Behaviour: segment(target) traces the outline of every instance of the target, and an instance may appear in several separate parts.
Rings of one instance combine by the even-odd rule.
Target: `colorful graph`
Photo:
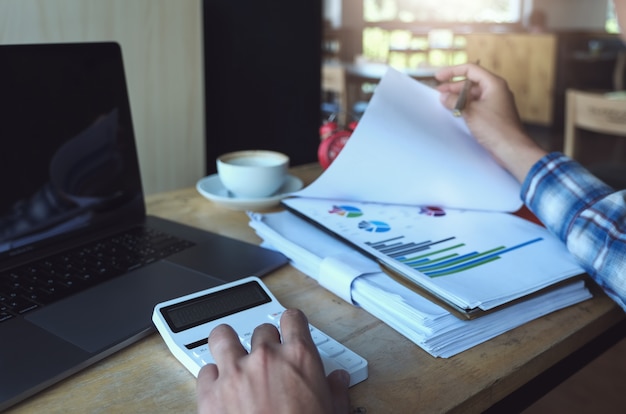
[[[502,255],[531,244],[541,241],[543,238],[536,238],[510,247],[499,246],[483,251],[472,251],[464,253],[458,252],[467,245],[457,241],[456,236],[434,241],[428,240],[420,242],[403,242],[404,236],[399,236],[393,238],[373,243],[368,241],[366,244],[391,258],[399,261],[432,278],[454,274],[501,259]]]
[[[371,233],[380,233],[391,232],[388,239],[376,242],[366,241],[356,234],[353,236],[361,239],[361,242],[377,251],[381,254],[408,266],[431,278],[457,274],[501,259],[506,254],[542,240],[541,237],[531,238],[527,241],[510,246],[498,245],[491,247],[483,245],[484,250],[473,247],[474,242],[467,244],[456,237],[451,237],[413,242],[403,235],[393,236],[401,231],[397,222],[413,225],[419,216],[430,216],[439,223],[440,219],[454,220],[454,217],[449,217],[445,210],[437,207],[420,207],[417,212],[418,216],[413,216],[403,213],[401,209],[397,207],[392,214],[387,210],[383,212],[374,210],[368,210],[368,206],[358,207],[351,205],[333,205],[328,212],[333,215],[349,218],[361,217],[360,220],[347,224],[339,224],[340,231],[349,232],[354,224],[359,230]],[[433,228],[431,223],[430,229],[439,232],[430,234],[446,234]],[[386,221],[378,220],[379,216],[383,216]],[[372,215],[375,219],[365,219]],[[366,239],[371,236],[364,235]]]
[[[363,212],[359,208],[351,206],[343,205],[338,206],[334,204],[332,208],[329,212],[331,214],[335,214],[349,218],[353,218],[358,217],[363,215]]]
[[[427,215],[427,216],[440,217],[445,216],[445,210],[439,207],[433,206],[424,206],[420,207],[420,214]]]
[[[363,230],[370,232],[377,232],[375,233],[386,232],[391,229],[387,223],[380,221],[368,221],[362,220],[364,221],[359,222],[358,227]]]

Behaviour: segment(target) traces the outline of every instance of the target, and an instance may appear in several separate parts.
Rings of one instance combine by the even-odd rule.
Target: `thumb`
[[[454,93],[446,92],[442,92],[440,95],[440,100],[444,107],[451,110],[454,108],[457,102],[458,98],[459,95]]]
[[[334,413],[339,414],[345,414],[350,412],[350,402],[348,390],[350,379],[350,374],[344,370],[340,369],[332,372],[328,375],[327,380],[330,388],[332,401],[333,405]]]

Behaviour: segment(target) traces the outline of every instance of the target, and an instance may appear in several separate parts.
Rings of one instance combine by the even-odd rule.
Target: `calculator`
[[[267,287],[258,277],[252,276],[157,304],[154,309],[152,319],[157,329],[171,352],[196,378],[201,367],[209,363],[214,363],[208,347],[208,335],[218,324],[228,324],[236,331],[242,344],[246,350],[250,351],[250,342],[254,328],[263,323],[270,323],[279,328],[280,317],[286,309],[280,304]],[[368,364],[365,359],[310,324],[309,326],[312,337],[321,357],[326,375],[337,369],[344,369],[350,373],[350,387],[368,378]]]

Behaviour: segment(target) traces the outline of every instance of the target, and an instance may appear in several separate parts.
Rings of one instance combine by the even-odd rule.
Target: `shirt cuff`
[[[545,156],[532,166],[521,187],[521,197],[529,209],[550,229],[560,238],[565,241],[573,222],[583,209],[587,209],[591,204],[613,192],[613,190],[584,168],[581,164],[559,152],[553,152]]]

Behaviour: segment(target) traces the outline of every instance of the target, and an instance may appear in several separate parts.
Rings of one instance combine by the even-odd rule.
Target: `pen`
[[[467,101],[467,96],[472,85],[472,81],[469,79],[465,79],[463,87],[453,110],[453,115],[459,118],[462,114],[463,109],[464,111]]]
[[[466,78],[463,87],[453,110],[453,115],[459,118],[462,114],[463,109],[464,110],[467,103],[468,95],[472,85],[472,81],[468,78]],[[479,64],[479,60],[477,60],[476,64]]]

